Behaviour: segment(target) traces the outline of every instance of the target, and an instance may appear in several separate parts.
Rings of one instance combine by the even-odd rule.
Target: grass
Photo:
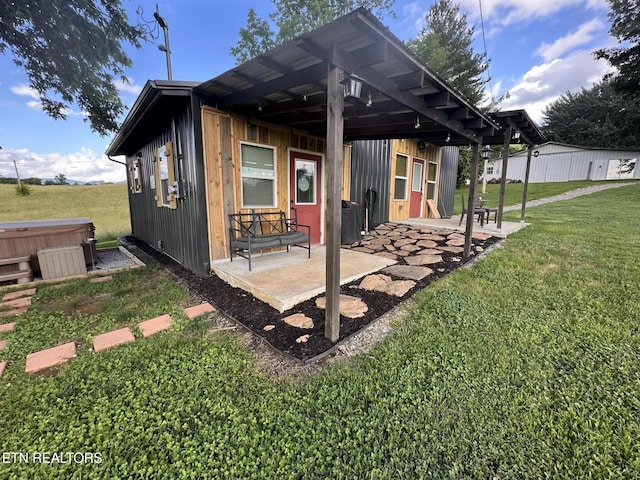
[[[597,185],[615,183],[618,181],[572,181],[570,182],[540,183],[532,183],[528,185],[527,202],[557,195],[580,188]],[[486,193],[482,193],[482,185],[478,184],[476,188],[476,194],[482,197],[490,207],[498,207],[499,200],[500,184],[487,184]],[[505,185],[505,206],[516,205],[522,203],[522,199],[524,184],[520,183],[516,184]],[[454,208],[454,215],[461,213],[461,206],[460,198],[462,194],[466,199],[468,196],[469,186],[456,189]]]
[[[0,222],[13,221],[54,219],[65,218],[87,217],[92,220],[96,230],[96,237],[102,247],[102,242],[108,241],[131,232],[126,183],[104,185],[32,186],[32,193],[27,196],[16,196],[14,185],[0,185],[0,202],[3,206],[0,216]]]
[[[94,355],[81,355],[63,367],[57,377],[28,376],[12,364],[0,381],[0,448],[4,452],[98,452],[101,463],[4,463],[5,478],[120,478],[439,479],[638,478],[640,471],[640,261],[639,184],[528,210],[532,225],[514,234],[471,269],[459,270],[416,295],[413,305],[388,339],[368,354],[347,363],[329,365],[323,373],[299,380],[266,378],[254,369],[251,356],[230,334],[207,335],[206,318],[189,323],[182,334],[163,334]]]

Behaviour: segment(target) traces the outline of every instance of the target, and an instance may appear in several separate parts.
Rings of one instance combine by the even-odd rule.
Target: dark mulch
[[[218,309],[264,339],[274,348],[306,363],[322,356],[336,345],[324,337],[325,323],[324,319],[325,311],[317,308],[315,303],[316,297],[297,305],[292,309],[282,313],[243,290],[229,285],[214,274],[202,277],[186,269],[169,257],[157,251],[135,237],[126,237],[127,242],[135,245],[181,280],[186,287],[205,299]],[[461,260],[462,255],[458,253],[443,252],[441,262],[427,266],[433,270],[432,274],[417,282],[415,286],[403,296],[399,297],[357,288],[361,279],[342,286],[340,293],[361,298],[368,305],[368,310],[363,317],[355,319],[340,316],[340,341],[349,337],[418,291],[462,266],[479,253],[500,240],[497,236],[484,239],[474,238],[472,250],[474,253],[469,260]],[[282,319],[295,313],[302,313],[313,320],[314,328],[304,330],[286,325]],[[390,228],[406,228],[407,232],[431,232],[446,236],[452,233],[413,227],[394,225]],[[309,334],[308,342],[297,344],[296,339],[305,334]],[[268,331],[263,330],[266,325],[276,325],[275,329]],[[445,246],[447,239],[437,242],[439,246]],[[397,264],[407,264],[401,256]],[[382,230],[378,230],[381,236],[385,234]],[[358,247],[362,245],[352,245],[351,248]],[[367,236],[362,243],[367,243]]]

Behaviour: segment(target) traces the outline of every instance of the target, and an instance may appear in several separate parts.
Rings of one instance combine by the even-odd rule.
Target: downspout
[[[113,162],[121,164],[125,166],[127,166],[127,163],[119,161],[120,160],[113,159],[110,155],[106,155],[109,160]]]

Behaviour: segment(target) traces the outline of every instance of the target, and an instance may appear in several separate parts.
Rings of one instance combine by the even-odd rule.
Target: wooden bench
[[[4,282],[16,280],[18,284],[22,284],[27,283],[33,280],[33,273],[30,267],[30,255],[25,256],[11,257],[6,257],[0,258],[0,266],[16,266],[7,271],[0,271],[0,282]]]
[[[288,252],[291,246],[297,246],[308,250],[308,258],[310,258],[310,249],[311,227],[307,225],[301,225],[297,223],[297,218],[287,218],[283,211],[276,212],[246,213],[229,214],[229,246],[230,260],[233,261],[234,254],[247,259],[249,263],[249,272],[252,268],[251,259],[253,252],[286,246]]]

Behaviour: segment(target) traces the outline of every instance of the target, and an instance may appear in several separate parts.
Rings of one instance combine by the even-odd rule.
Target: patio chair
[[[482,228],[484,225],[485,214],[487,216],[487,209],[483,207],[483,203],[481,199],[476,196],[475,198],[473,216],[478,215],[478,219],[480,222]],[[464,195],[461,195],[462,211],[459,223],[459,227],[462,223],[463,219],[466,214],[468,214],[467,210],[467,206],[465,200]]]

